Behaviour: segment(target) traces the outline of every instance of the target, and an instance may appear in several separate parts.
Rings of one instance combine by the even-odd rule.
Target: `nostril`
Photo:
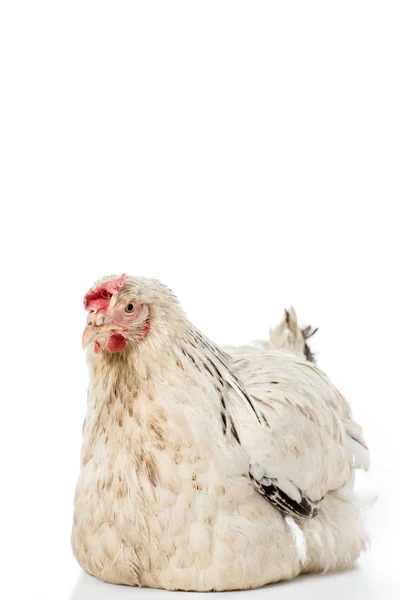
[[[89,321],[88,324],[88,326],[93,326],[93,321]]]

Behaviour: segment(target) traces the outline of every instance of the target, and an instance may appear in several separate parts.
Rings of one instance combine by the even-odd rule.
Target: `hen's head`
[[[128,277],[124,274],[119,277],[114,276],[106,277],[98,281],[87,293],[84,298],[84,307],[88,314],[87,325],[84,331],[82,343],[84,348],[92,344],[96,354],[103,350],[113,353],[122,353],[128,345],[132,346],[138,344],[154,333],[162,337],[168,337],[183,316],[175,297],[169,289],[158,281],[149,279]]]

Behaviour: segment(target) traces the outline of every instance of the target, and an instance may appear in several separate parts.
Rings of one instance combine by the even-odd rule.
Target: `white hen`
[[[270,345],[281,349],[242,347],[226,353],[206,338],[187,320],[172,292],[155,280],[122,277],[102,279],[85,297],[85,308],[90,311],[83,344],[88,347],[90,382],[87,417],[84,428],[81,471],[76,491],[72,542],[75,555],[84,570],[103,580],[124,584],[199,591],[253,588],[305,572],[351,567],[366,543],[359,508],[351,490],[355,466],[368,467],[368,453],[359,426],[352,421],[349,406],[327,378],[315,365],[295,353],[307,355],[306,334],[297,326],[294,310],[287,313],[281,325],[272,332]]]

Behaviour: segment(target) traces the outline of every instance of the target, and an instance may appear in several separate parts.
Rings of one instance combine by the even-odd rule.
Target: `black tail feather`
[[[313,363],[315,363],[315,356],[312,352],[306,340],[310,338],[318,331],[318,327],[314,328],[310,325],[308,325],[308,326],[302,329],[302,334],[305,342],[304,347],[304,353],[307,360]]]

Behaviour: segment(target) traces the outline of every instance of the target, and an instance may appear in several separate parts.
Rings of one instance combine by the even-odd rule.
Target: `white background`
[[[356,417],[363,425],[372,452],[373,470],[361,483],[380,495],[371,515],[372,548],[354,572],[298,580],[247,594],[265,598],[395,598],[400,596],[399,549],[400,522],[399,499],[399,290],[400,28],[400,7],[397,1],[273,2],[180,2],[4,1],[0,9],[1,279],[1,534],[1,598],[72,600],[135,598],[144,594],[159,598],[164,592],[108,586],[81,574],[69,548],[73,494],[79,467],[80,438],[86,398],[86,365],[80,342],[84,318],[82,296],[98,276],[124,272],[160,278],[178,294],[191,320],[219,343],[238,343],[266,336],[269,327],[280,319],[283,308],[293,302],[302,321],[321,327],[313,343],[319,363],[352,403]]]

